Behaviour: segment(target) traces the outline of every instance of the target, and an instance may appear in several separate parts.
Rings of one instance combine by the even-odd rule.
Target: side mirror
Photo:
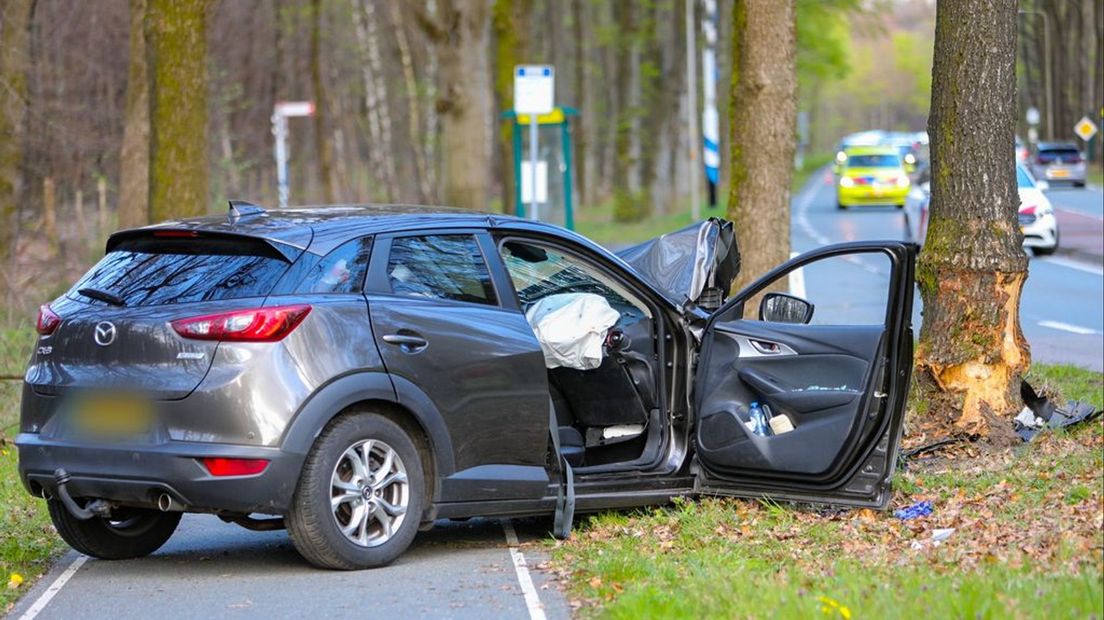
[[[760,305],[759,319],[763,321],[796,324],[808,324],[813,317],[814,305],[806,300],[788,294],[771,292],[765,295]]]
[[[1037,180],[1035,184],[1037,189],[1040,191],[1049,191],[1050,187],[1048,182],[1044,180]]]

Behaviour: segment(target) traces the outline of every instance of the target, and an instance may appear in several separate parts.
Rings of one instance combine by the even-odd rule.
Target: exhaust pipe
[[[184,505],[177,501],[167,493],[162,493],[157,500],[157,507],[162,512],[180,512],[184,511]]]
[[[76,518],[80,520],[89,520],[97,515],[91,509],[79,507],[69,494],[67,490],[67,485],[71,478],[67,471],[63,468],[59,468],[54,471],[55,480],[57,487],[57,495],[66,509]]]

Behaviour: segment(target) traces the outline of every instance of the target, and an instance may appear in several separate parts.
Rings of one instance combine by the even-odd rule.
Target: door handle
[[[406,334],[401,333],[397,334],[387,334],[382,337],[383,341],[389,344],[397,345],[405,352],[415,352],[424,348],[428,345],[428,341],[424,338],[415,334]]]
[[[782,350],[780,345],[776,343],[767,341],[762,341],[753,339],[749,339],[750,342],[755,349],[761,354],[770,355],[780,354]]]

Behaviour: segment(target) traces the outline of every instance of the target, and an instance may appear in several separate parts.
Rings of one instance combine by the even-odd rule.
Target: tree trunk
[[[146,19],[150,92],[149,203],[151,221],[207,214],[208,207],[206,27],[205,20],[209,0],[149,0]]]
[[[733,287],[736,291],[790,257],[790,195],[796,135],[796,52],[795,7],[793,0],[737,0],[733,8],[732,34],[733,40],[730,102],[728,106],[730,132],[728,217],[733,221],[736,239],[742,254],[741,271]]]
[[[489,12],[487,3],[480,0],[447,0],[441,3],[441,36],[438,48],[442,88],[435,106],[441,117],[441,138],[444,169],[444,201],[447,205],[469,209],[484,210],[488,208],[488,185],[490,178],[490,166],[488,126],[491,110],[488,64],[488,48]]]
[[[433,193],[431,182],[431,168],[427,160],[427,150],[423,147],[426,143],[426,136],[428,132],[423,130],[424,123],[422,119],[418,82],[415,72],[413,58],[406,33],[406,27],[403,21],[399,0],[391,0],[388,7],[403,75],[404,90],[407,106],[408,147],[413,161],[418,191],[418,201],[422,202],[430,200]],[[404,191],[413,191],[414,188],[404,188]]]
[[[525,60],[527,39],[524,35],[523,25],[525,16],[533,9],[530,1],[496,0],[492,9],[492,24],[495,37],[495,70],[494,88],[498,109],[505,110],[513,108],[513,91],[514,67]],[[516,193],[513,153],[513,125],[512,121],[495,119],[494,124],[499,128],[497,142],[498,177],[501,181],[503,211],[510,214],[516,213]]]
[[[613,90],[614,114],[613,143],[614,157],[612,177],[614,200],[614,219],[623,222],[639,221],[647,214],[633,178],[633,173],[636,168],[633,145],[636,109],[633,86],[639,81],[633,79],[634,75],[638,30],[636,12],[638,8],[629,2],[615,2],[613,6],[613,18],[619,29],[615,43]]]
[[[1018,198],[1014,165],[1016,0],[941,0],[937,10],[931,112],[927,129],[931,137],[932,185],[929,227],[917,274],[924,307],[924,320],[916,354],[915,401],[927,403],[927,421],[948,432],[990,438],[995,444],[1015,440],[1007,415],[1020,411],[1019,382],[1029,366],[1029,352],[1019,324],[1019,302],[1028,267],[1017,222]]]
[[[29,33],[32,10],[32,0],[10,0],[3,4],[0,13],[0,86],[0,125],[0,272],[7,273],[14,253],[16,240],[14,234],[21,192],[23,131],[24,119],[28,105],[27,70],[30,47]],[[3,277],[0,281],[0,290],[7,287],[2,284],[8,280]]]
[[[335,201],[333,178],[332,151],[327,127],[329,111],[329,102],[326,95],[322,72],[321,49],[321,37],[323,10],[321,0],[311,0],[310,65],[311,81],[315,107],[314,119],[314,137],[319,176],[323,191],[323,201],[330,204]]]
[[[129,52],[124,129],[120,157],[120,182],[118,211],[118,224],[120,228],[131,228],[149,224],[149,184],[150,110],[146,39],[143,25],[147,8],[147,0],[130,0],[130,15]]]

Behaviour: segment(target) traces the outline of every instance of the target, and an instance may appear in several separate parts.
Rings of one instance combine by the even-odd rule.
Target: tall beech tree
[[[1016,0],[940,0],[937,6],[931,109],[928,125],[932,166],[930,222],[917,273],[925,315],[916,354],[915,397],[928,405],[927,422],[940,424],[953,433],[984,437],[997,444],[1012,439],[1008,415],[1023,408],[1019,395],[1020,379],[1029,367],[1029,351],[1019,324],[1020,297],[1027,274],[1027,260],[1021,246],[1023,237],[1017,225],[1018,199],[1013,147],[1016,116]]]
[[[731,89],[729,107],[730,128],[728,217],[732,220],[743,260],[740,274],[733,286],[738,289],[789,258],[790,216],[790,191],[796,142],[796,43],[795,4],[793,0],[736,0],[733,9],[733,37]]]
[[[145,23],[150,91],[149,206],[151,221],[206,214],[208,198],[206,20],[211,0],[149,0]]]

